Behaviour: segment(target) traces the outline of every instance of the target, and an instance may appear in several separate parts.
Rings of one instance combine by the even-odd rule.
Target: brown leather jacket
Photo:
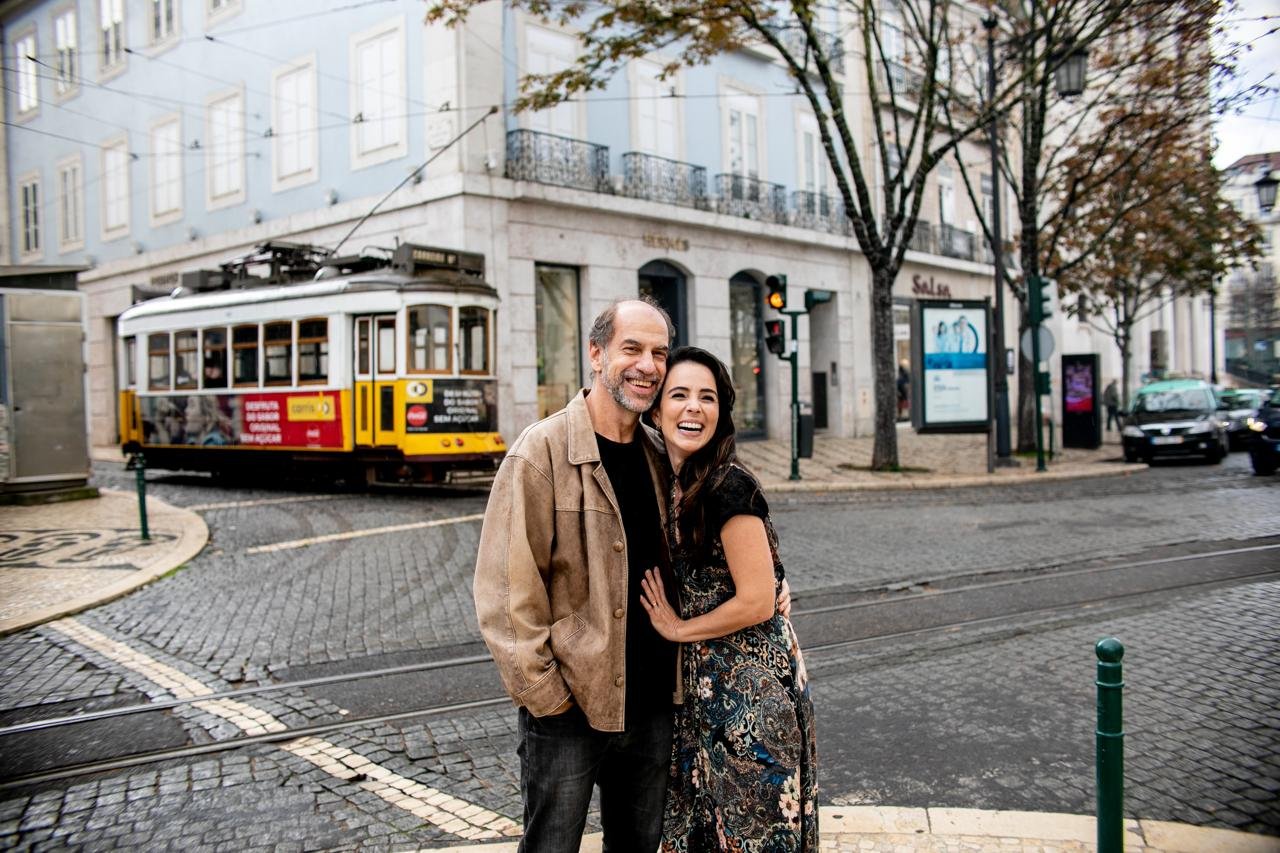
[[[480,539],[474,581],[474,594],[480,629],[512,699],[538,717],[551,713],[571,695],[594,729],[614,732],[624,730],[626,621],[628,592],[628,563],[625,536],[616,497],[603,467],[583,391],[562,410],[528,427],[508,450],[493,484]],[[664,529],[652,533],[665,541],[667,464],[659,435],[641,424],[638,439],[644,442],[653,482],[647,484],[659,506]]]

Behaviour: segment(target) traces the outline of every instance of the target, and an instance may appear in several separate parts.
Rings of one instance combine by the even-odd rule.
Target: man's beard
[[[651,407],[652,402],[641,403],[627,396],[625,385],[628,373],[636,378],[647,379],[651,378],[637,371],[624,371],[615,382],[606,372],[603,376],[604,385],[614,400],[626,410],[636,414],[642,414]],[[655,376],[652,380],[656,385],[658,380]]]

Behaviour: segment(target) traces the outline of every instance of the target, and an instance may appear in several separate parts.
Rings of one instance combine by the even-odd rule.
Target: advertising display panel
[[[340,394],[336,391],[294,392],[277,393],[209,394],[146,396],[139,398],[144,438],[142,443],[147,446],[253,447],[319,449],[342,449],[344,445]]]
[[[1061,359],[1063,404],[1062,441],[1064,447],[1096,448],[1101,445],[1102,409],[1098,384],[1098,356],[1094,354],[1064,354]]]
[[[916,303],[916,338],[921,372],[918,382],[921,404],[913,414],[913,423],[920,429],[940,428],[969,431],[986,431],[989,411],[988,388],[988,336],[989,320],[987,303],[978,301],[922,300]]]
[[[406,396],[405,419],[406,433],[461,432],[495,432],[497,428],[496,381],[487,379],[443,379],[411,383]]]

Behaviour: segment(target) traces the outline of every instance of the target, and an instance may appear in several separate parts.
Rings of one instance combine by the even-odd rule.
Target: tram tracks
[[[811,657],[864,645],[909,639],[1001,622],[1063,615],[1149,596],[1280,578],[1276,557],[1280,541],[1259,545],[1036,573],[1012,573],[1014,577],[981,578],[940,589],[914,587],[806,608],[799,601],[792,617]],[[498,690],[489,657],[479,653],[392,667],[315,677],[57,717],[23,721],[0,727],[0,759],[15,752],[13,745],[26,738],[120,718],[138,717],[221,700],[234,702],[288,692],[307,694],[340,685],[382,679],[385,686],[396,679],[422,679],[420,694],[433,697],[424,707],[359,715],[200,743],[114,755],[90,761],[54,763],[15,772],[7,757],[0,791],[163,761],[175,760],[264,744],[279,744],[352,728],[401,722],[509,704],[509,699]]]

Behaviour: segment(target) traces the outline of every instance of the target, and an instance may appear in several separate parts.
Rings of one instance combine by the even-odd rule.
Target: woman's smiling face
[[[674,469],[679,471],[684,461],[712,440],[719,421],[719,402],[715,379],[710,369],[694,361],[682,361],[669,369],[661,393],[658,406],[653,417],[664,438],[669,458]]]

